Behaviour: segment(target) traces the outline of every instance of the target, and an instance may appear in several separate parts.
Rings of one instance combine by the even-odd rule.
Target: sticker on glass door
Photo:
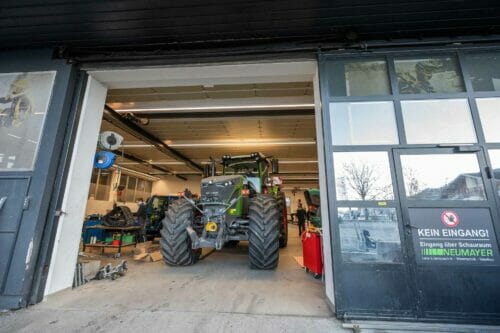
[[[492,224],[491,216],[488,208],[469,208],[453,209],[431,208],[409,208],[410,221],[412,228],[412,234],[417,263],[421,264],[478,265],[498,265],[498,248]]]

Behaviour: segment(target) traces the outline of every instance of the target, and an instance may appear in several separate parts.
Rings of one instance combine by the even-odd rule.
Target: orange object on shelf
[[[122,241],[118,240],[114,239],[116,240],[112,240],[111,245],[114,246],[119,246],[121,242]]]

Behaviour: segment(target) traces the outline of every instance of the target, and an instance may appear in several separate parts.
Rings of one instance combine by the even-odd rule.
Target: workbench
[[[105,248],[118,248],[118,254],[121,254],[122,247],[135,246],[137,242],[138,237],[143,227],[141,226],[114,227],[102,225],[96,225],[94,226],[89,226],[84,229],[98,229],[106,231],[115,231],[120,233],[120,241],[119,245],[103,244],[105,243],[99,244],[83,244],[83,252],[88,247],[97,248],[101,248],[101,256],[103,253]],[[123,244],[122,239],[123,241],[123,236],[125,232],[131,233],[135,233],[135,241],[130,243]]]

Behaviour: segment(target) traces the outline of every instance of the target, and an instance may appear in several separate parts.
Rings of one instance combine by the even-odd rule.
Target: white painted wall
[[[188,176],[187,182],[174,176],[165,176],[160,180],[153,183],[152,192],[153,194],[162,195],[175,195],[180,192],[183,192],[187,187],[193,194],[200,193],[201,176]]]
[[[110,200],[106,201],[102,200],[96,200],[90,197],[87,201],[85,212],[85,216],[93,214],[97,214],[104,215],[113,209],[114,201]],[[138,207],[137,203],[133,202],[119,202],[118,205],[121,206],[128,206],[133,213],[137,211]],[[148,198],[144,198],[145,200]]]
[[[63,214],[59,219],[58,227],[53,250],[45,292],[48,295],[72,286],[74,270],[77,260],[84,217],[93,164],[93,160],[99,132],[107,90],[107,88],[96,80],[89,76],[81,112],[77,134],[62,207]]]
[[[328,207],[326,172],[326,163],[331,163],[331,159],[326,158],[324,150],[323,126],[321,110],[321,100],[318,69],[316,69],[316,73],[313,80],[314,93],[315,109],[316,133],[320,188],[321,213],[323,236],[323,250],[326,296],[333,306],[335,305],[333,275],[333,264],[330,231],[330,223]]]

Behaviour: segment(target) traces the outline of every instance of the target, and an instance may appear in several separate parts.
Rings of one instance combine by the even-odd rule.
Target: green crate
[[[135,236],[132,234],[124,234],[122,240],[122,244],[124,244],[133,243],[135,239]]]

